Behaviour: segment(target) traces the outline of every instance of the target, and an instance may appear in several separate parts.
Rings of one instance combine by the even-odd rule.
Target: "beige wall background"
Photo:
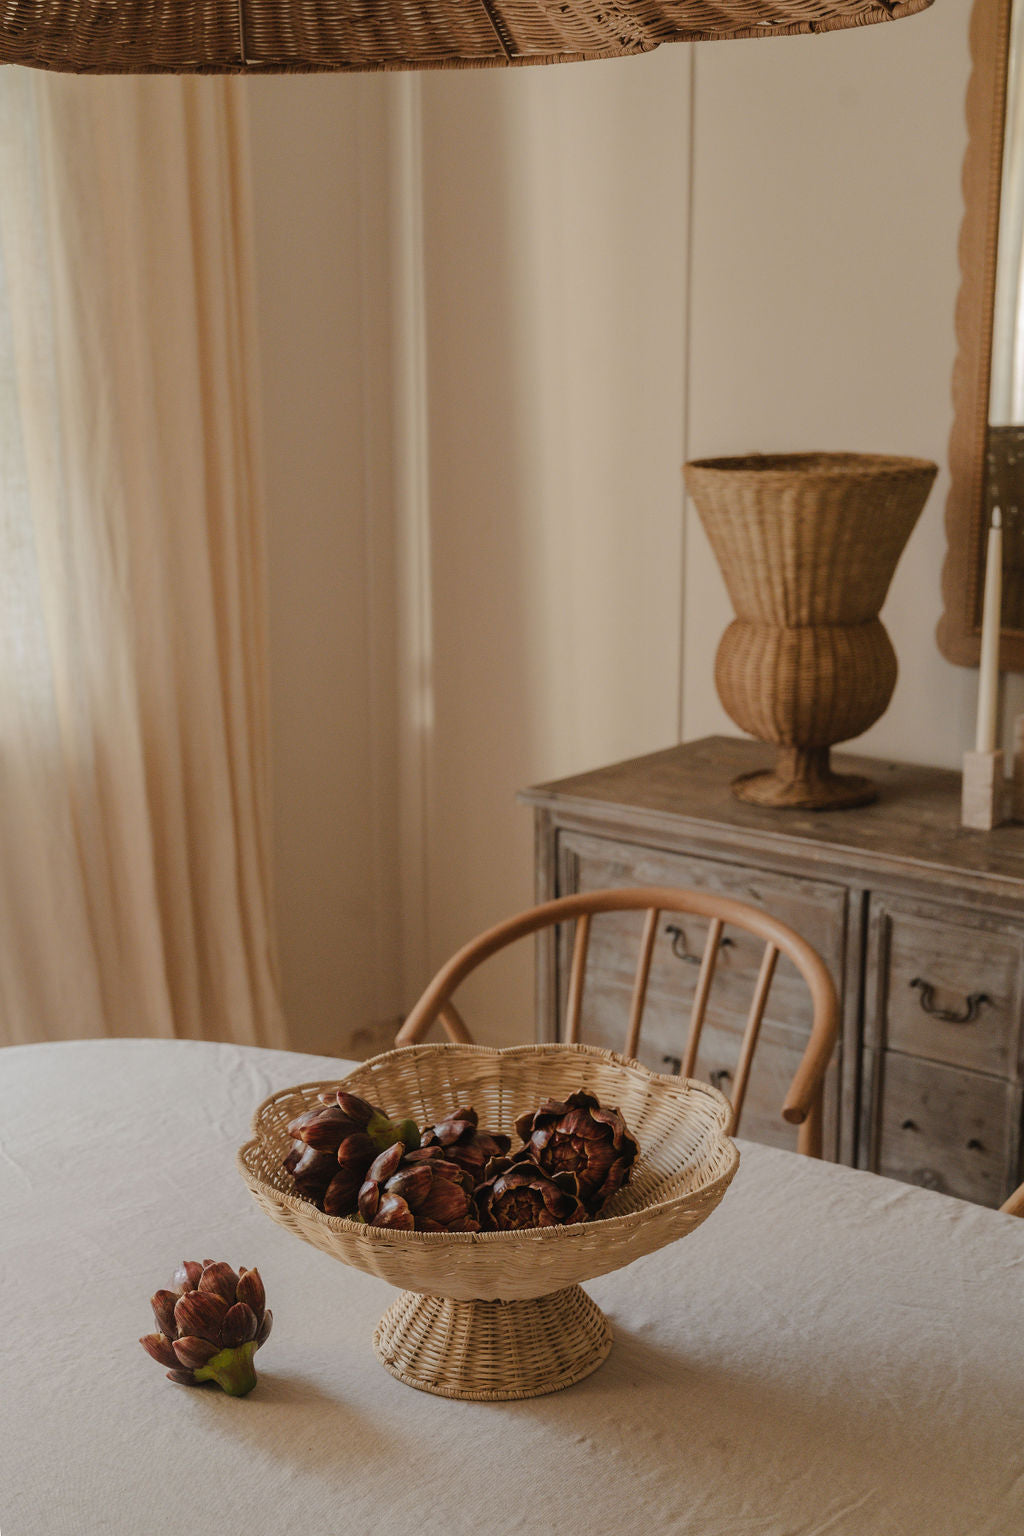
[[[268,580],[276,900],[284,1007],[295,1046],[312,1051],[370,1051],[387,1045],[401,1001],[394,936],[400,919],[395,626],[396,590],[391,431],[390,212],[387,196],[390,105],[379,78],[310,76],[248,80],[268,511]]]
[[[549,70],[249,81],[268,479],[277,892],[285,1007],[297,1046],[315,1051],[380,1049],[434,968],[475,931],[532,900],[532,825],[518,788],[731,726],[713,692],[713,650],[731,614],[723,585],[680,481],[684,458],[713,453],[831,448],[901,452],[935,458],[944,470],[899,568],[884,615],[901,662],[891,709],[858,746],[903,759],[955,765],[972,734],[977,674],[945,664],[934,642],[941,570],[968,47],[966,0],[946,0],[908,22],[804,39],[666,48],[644,58]],[[468,987],[463,1006],[479,1037],[500,1044],[532,1033],[531,955],[525,949]]]
[[[834,448],[919,455],[939,462],[941,474],[898,568],[883,615],[899,658],[900,678],[889,711],[857,744],[857,751],[911,761],[955,765],[973,737],[978,673],[946,664],[935,644],[948,486],[947,443],[952,423],[953,313],[959,281],[957,242],[962,209],[960,170],[966,139],[963,106],[969,70],[967,0],[938,0],[932,10],[904,24],[865,28],[824,38],[796,38],[772,47],[705,48],[700,52],[694,163],[694,240],[689,437],[693,454]],[[683,605],[685,668],[683,731],[687,738],[731,727],[716,698],[712,676],[712,652],[731,610],[695,511],[687,525],[687,569]]]

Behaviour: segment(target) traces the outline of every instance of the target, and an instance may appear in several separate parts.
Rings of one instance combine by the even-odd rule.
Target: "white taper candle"
[[[1002,582],[1002,521],[1000,507],[994,507],[988,537],[981,637],[976,737],[976,751],[991,752],[996,750]]]

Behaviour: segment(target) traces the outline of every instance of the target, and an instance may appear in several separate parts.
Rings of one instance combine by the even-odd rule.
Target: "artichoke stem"
[[[224,1349],[210,1359],[207,1364],[193,1372],[197,1381],[214,1380],[228,1395],[239,1396],[247,1394],[257,1383],[253,1360],[256,1347],[255,1341],[249,1341],[237,1347]]]

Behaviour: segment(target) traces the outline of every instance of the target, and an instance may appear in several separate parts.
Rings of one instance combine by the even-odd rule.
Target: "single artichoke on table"
[[[294,1143],[282,1165],[291,1175],[300,1195],[316,1204],[329,1215],[348,1215],[355,1209],[358,1193],[376,1156],[398,1141],[411,1148],[419,1146],[419,1131],[414,1121],[408,1119],[392,1120],[379,1108],[354,1095],[339,1090],[335,1093],[320,1095],[320,1104],[293,1120],[286,1128]]]
[[[483,1230],[517,1230],[571,1224],[587,1220],[589,1212],[579,1197],[578,1184],[574,1173],[562,1172],[550,1175],[531,1158],[528,1149],[523,1149],[510,1159],[503,1159],[492,1165],[490,1175],[476,1189],[476,1206]]]
[[[480,1130],[477,1111],[469,1106],[457,1110],[423,1132],[421,1144],[424,1148],[436,1146],[442,1149],[445,1160],[456,1164],[472,1177],[475,1186],[483,1181],[492,1160],[506,1156],[510,1149],[511,1140],[508,1135]]]
[[[360,1217],[369,1225],[394,1229],[434,1232],[478,1232],[480,1228],[473,1197],[474,1180],[464,1169],[446,1158],[444,1149],[436,1145],[409,1151],[399,1141],[375,1160],[359,1193],[358,1202]]]
[[[167,1375],[174,1382],[192,1385],[214,1380],[228,1395],[243,1396],[257,1384],[253,1358],[271,1332],[272,1314],[266,1307],[265,1289],[257,1270],[241,1268],[237,1273],[225,1262],[185,1260],[174,1276],[175,1289],[158,1290],[150,1300],[159,1331],[142,1337],[139,1342],[151,1357],[168,1368]]]
[[[604,1108],[592,1094],[580,1090],[563,1101],[545,1100],[536,1111],[529,1111],[516,1118],[516,1130],[534,1162],[552,1177],[565,1172],[575,1175],[580,1197],[590,1215],[596,1214],[611,1195],[627,1182],[639,1149],[617,1108]]]

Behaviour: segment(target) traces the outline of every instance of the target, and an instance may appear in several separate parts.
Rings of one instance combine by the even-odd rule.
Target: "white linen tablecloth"
[[[385,1283],[347,1268],[277,1227],[257,1208],[233,1165],[257,1102],[286,1084],[345,1075],[350,1063],[204,1042],[109,1041],[16,1047],[0,1052],[0,1533],[4,1536],[336,1536],[513,1536],[619,1536],[680,1531],[710,1536],[1020,1536],[1024,1529],[1024,1221],[873,1176],[741,1142],[741,1167],[720,1208],[691,1236],[585,1287],[610,1318],[616,1339],[610,1359],[586,1381],[555,1395],[502,1405],[454,1402],[418,1393],[390,1378],[372,1355],[372,1330],[395,1294]],[[260,1384],[246,1399],[172,1385],[136,1342],[154,1327],[147,1300],[184,1257],[221,1259],[261,1269],[276,1325],[256,1360]]]

